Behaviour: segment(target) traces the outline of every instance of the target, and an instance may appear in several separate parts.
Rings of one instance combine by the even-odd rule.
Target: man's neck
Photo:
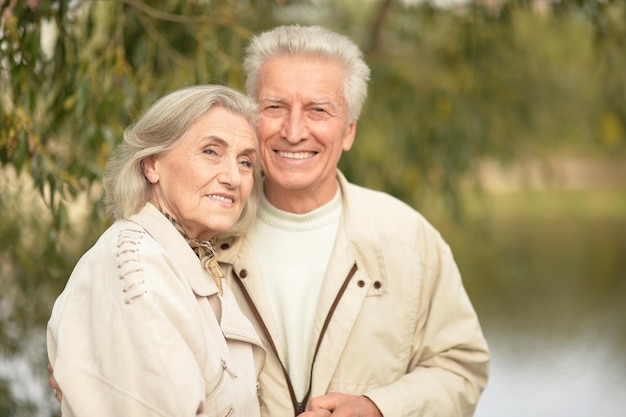
[[[334,187],[322,193],[320,190],[308,189],[304,190],[288,189],[274,187],[266,182],[264,185],[264,192],[267,199],[274,207],[284,211],[296,214],[303,214],[308,213],[323,206],[332,200],[336,194],[338,189],[338,185],[335,181]]]

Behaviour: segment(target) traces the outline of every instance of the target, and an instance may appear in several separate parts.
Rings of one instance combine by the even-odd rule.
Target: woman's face
[[[151,201],[174,218],[183,228],[189,238],[211,239],[217,233],[230,229],[239,218],[253,187],[253,169],[257,156],[257,150],[255,132],[245,118],[220,107],[213,107],[210,111],[195,122],[176,146],[166,154],[149,157],[144,162],[144,173],[152,185]]]

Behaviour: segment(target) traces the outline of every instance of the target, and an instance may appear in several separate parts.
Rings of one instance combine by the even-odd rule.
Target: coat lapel
[[[350,253],[347,239],[344,233],[340,233],[336,242],[334,251],[326,275],[318,307],[318,311],[315,328],[314,340],[318,341],[322,337],[313,366],[311,396],[314,397],[326,393],[339,360],[349,337],[351,329],[358,315],[370,285],[370,278],[357,269],[346,284],[346,280],[356,262],[353,256],[346,257],[345,254]],[[339,300],[336,300],[345,282],[346,286]],[[322,333],[324,324],[328,321],[324,336]],[[332,313],[332,317],[328,316]]]
[[[245,238],[230,239],[217,242],[217,256],[224,270],[227,284],[233,292],[237,302],[248,318],[254,323],[255,329],[267,346],[271,345],[266,338],[263,326],[267,329],[271,338],[274,342],[278,357],[284,362],[285,354],[280,340],[277,326],[273,316],[273,312],[266,293],[266,288],[262,280],[260,268],[248,242]],[[244,295],[244,290],[250,298],[263,321],[262,326],[258,321],[255,314]]]
[[[175,228],[168,219],[159,212],[152,204],[148,203],[141,212],[130,219],[144,228],[157,242],[163,246],[166,252],[172,255],[173,259],[180,260],[177,266],[182,270],[195,294],[200,297],[210,297],[218,294],[218,289],[209,273],[203,268],[197,256],[181,234]],[[249,321],[244,318],[231,291],[224,291],[224,296],[216,302],[220,305],[214,307],[214,312],[218,316],[222,334],[228,339],[239,340],[261,346],[261,342]]]
[[[363,209],[358,204],[357,196],[350,194],[352,190],[343,176],[338,173],[343,199],[343,216],[325,277],[319,304],[315,330],[315,340],[323,337],[316,357],[321,359],[314,363],[313,374],[312,397],[326,393],[329,387],[337,365],[366,298],[368,294],[379,294],[379,291],[371,291],[373,281],[372,276],[382,280],[385,274],[381,258],[381,253],[377,245],[379,232],[376,226],[367,215],[367,209]],[[354,264],[357,270],[347,284],[346,288],[338,302],[336,300]],[[334,311],[324,335],[321,335],[322,328],[334,306]]]
[[[182,236],[165,216],[161,213],[152,204],[148,203],[138,214],[132,216],[130,220],[140,225],[164,248],[167,253],[171,254],[173,259],[180,260],[176,266],[181,269],[186,277],[195,294],[207,297],[218,293],[218,289],[206,270],[201,265],[197,256]]]

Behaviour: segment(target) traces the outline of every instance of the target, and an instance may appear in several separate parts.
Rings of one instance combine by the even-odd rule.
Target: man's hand
[[[325,395],[311,399],[309,406],[311,412],[319,410],[327,410],[331,412],[330,416],[337,417],[383,417],[377,406],[368,398],[364,396],[360,396],[337,393],[330,393]],[[311,417],[318,415],[306,413],[300,414],[300,416]]]
[[[298,417],[328,417],[331,415],[331,411],[323,409],[318,409],[320,410],[310,411],[306,411],[298,415]]]
[[[60,387],[57,382],[55,378],[54,379],[53,369],[50,363],[48,363],[48,370],[50,371],[50,375],[48,379],[48,384],[49,382],[50,387],[54,389],[54,393],[55,397],[59,403],[62,401],[62,393]]]

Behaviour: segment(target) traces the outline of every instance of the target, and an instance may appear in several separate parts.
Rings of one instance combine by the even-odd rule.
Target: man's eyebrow
[[[327,106],[331,106],[335,111],[339,108],[333,100],[319,99],[321,100],[312,100],[307,103],[308,105]],[[262,97],[262,101],[266,101],[280,103],[284,102],[283,98],[272,96],[267,96],[263,98]]]
[[[332,113],[338,113],[341,111],[341,107],[336,104],[333,100],[313,100],[309,102],[309,106],[315,106],[324,107],[329,111]]]
[[[283,102],[283,99],[279,97],[271,96],[267,96],[262,98],[262,101],[279,102]]]
[[[332,108],[337,108],[337,107],[334,101],[330,100],[312,100],[308,103],[314,105],[320,105],[324,106],[327,105],[334,107]]]

